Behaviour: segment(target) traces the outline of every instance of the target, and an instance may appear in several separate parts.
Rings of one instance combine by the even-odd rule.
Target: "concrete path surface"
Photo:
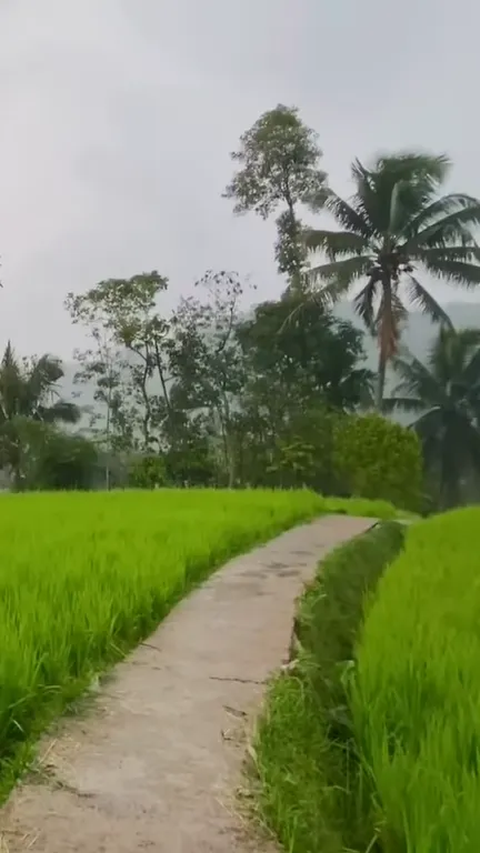
[[[287,659],[295,602],[305,582],[313,576],[318,561],[333,547],[373,526],[373,520],[332,515],[290,531],[262,547],[229,563],[173,610],[152,637],[115,669],[86,718],[68,719],[61,724],[57,738],[46,738],[41,749],[43,764],[35,779],[18,788],[0,814],[0,850],[40,853],[135,853],[143,850],[162,853],[246,853],[259,847],[249,840],[235,804],[235,790],[240,782],[245,743],[243,736],[246,721],[259,705],[267,676]]]

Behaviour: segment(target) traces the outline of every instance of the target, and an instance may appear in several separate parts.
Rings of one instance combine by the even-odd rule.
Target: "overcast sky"
[[[280,102],[298,105],[306,122],[318,130],[331,183],[340,193],[349,193],[348,166],[355,155],[365,159],[380,150],[418,146],[449,153],[455,162],[451,187],[480,196],[478,80],[478,35],[480,8],[473,0],[405,0],[399,5],[379,0],[241,0],[0,0],[0,94],[3,112],[0,139],[0,251],[2,258],[0,305],[0,346],[10,337],[20,352],[50,351],[67,357],[79,338],[62,306],[66,292],[86,289],[102,278],[124,276],[155,268],[171,279],[167,308],[208,268],[228,268],[253,277],[261,297],[277,296],[281,289],[272,258],[273,227],[252,216],[236,219],[221,193],[231,174],[229,152],[237,146],[238,137],[264,111]],[[442,298],[452,298],[443,287]]]

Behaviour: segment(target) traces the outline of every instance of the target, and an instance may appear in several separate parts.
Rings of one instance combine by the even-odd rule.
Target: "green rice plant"
[[[351,699],[357,740],[371,788],[371,800],[382,850],[388,853],[477,853],[480,849],[480,559],[477,545],[480,525],[480,508],[474,507],[437,516],[409,528],[405,549],[381,580],[365,624],[358,651],[358,669]]]
[[[297,635],[301,650],[294,669],[275,678],[269,688],[264,711],[259,721],[254,747],[256,779],[254,787],[261,819],[279,839],[288,853],[343,853],[346,849],[365,851],[375,833],[368,807],[364,811],[361,795],[361,774],[353,741],[352,722],[349,712],[346,675],[350,671],[357,636],[361,625],[366,597],[371,595],[386,565],[393,560],[402,546],[405,530],[400,524],[386,523],[373,529],[338,548],[321,563],[315,581],[302,596],[296,620]]]
[[[228,558],[298,522],[329,511],[329,501],[308,491],[218,491],[203,489],[83,493],[36,493],[0,496],[0,783],[12,761],[22,763],[23,749],[48,723],[82,692],[96,674],[112,664],[152,631],[172,606],[191,587]],[[350,507],[352,514],[395,513],[390,505],[353,501]],[[337,508],[349,509],[348,501]]]

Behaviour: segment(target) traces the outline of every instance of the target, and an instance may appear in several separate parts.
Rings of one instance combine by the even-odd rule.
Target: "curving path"
[[[246,718],[258,707],[266,678],[287,659],[295,601],[305,581],[313,577],[317,563],[331,548],[373,526],[374,520],[332,515],[288,532],[264,546],[229,563],[172,611],[152,637],[116,668],[86,719],[66,720],[57,739],[49,738],[42,747],[43,763],[37,776],[16,791],[0,814],[0,850],[40,853],[135,853],[139,850],[166,853],[242,853],[258,849],[245,832],[235,804],[235,787],[240,783]]]

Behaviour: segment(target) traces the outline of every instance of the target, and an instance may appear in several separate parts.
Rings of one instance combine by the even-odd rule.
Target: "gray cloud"
[[[273,226],[251,217],[235,219],[227,202],[219,197],[232,169],[228,156],[242,131],[264,110],[280,101],[298,104],[306,121],[318,129],[331,182],[339,191],[348,193],[348,165],[354,156],[367,157],[379,150],[416,146],[448,151],[456,161],[451,186],[480,195],[480,177],[477,170],[476,37],[480,11],[472,0],[459,0],[453,15],[445,0],[406,1],[398,8],[377,0],[341,0],[336,4],[305,0],[245,0],[240,5],[220,0],[85,0],[67,3],[63,0],[5,0],[0,8],[0,95],[4,112],[0,145],[0,245],[4,290],[0,295],[0,346],[10,336],[21,351],[53,350],[67,356],[79,339],[61,305],[68,289],[83,290],[100,279],[156,267],[172,280],[167,307],[208,267],[227,267],[253,276],[261,296],[275,295],[280,289],[272,258]],[[438,292],[451,298],[451,292],[441,287]]]

